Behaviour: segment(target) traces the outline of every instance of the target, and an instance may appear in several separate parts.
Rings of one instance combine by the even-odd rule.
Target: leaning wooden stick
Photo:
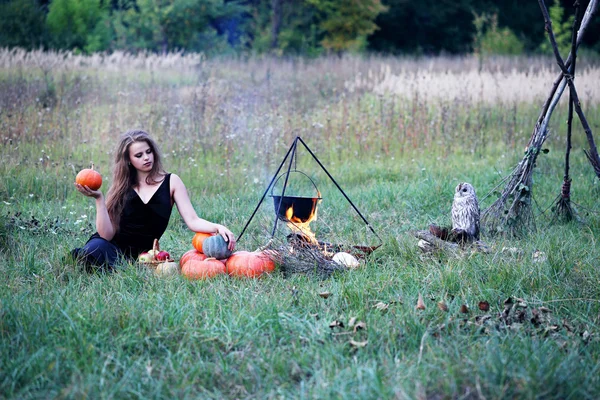
[[[570,90],[570,95],[576,112],[584,129],[590,148],[588,157],[595,171],[597,170],[596,166],[600,166],[600,159],[590,126],[581,108],[581,106],[574,81],[574,71],[569,71],[562,59],[560,55],[554,34],[552,28],[552,23],[547,9],[544,0],[538,0],[543,15],[545,20],[545,28],[548,34],[549,38],[555,57]],[[573,61],[573,65],[576,58],[576,55],[572,53]],[[597,8],[598,2],[593,0],[590,4],[595,3]],[[600,173],[597,177],[600,178]]]
[[[554,216],[566,221],[570,221],[576,218],[576,212],[571,201],[571,186],[572,180],[570,176],[570,154],[572,147],[572,138],[573,102],[573,96],[569,94],[566,143],[564,175],[560,193],[555,201],[556,202]],[[577,35],[579,19],[579,2],[576,1],[575,15],[572,29],[571,46],[570,54],[572,57],[572,63],[570,68],[570,72],[573,77],[575,76],[577,55],[576,53],[577,45]]]

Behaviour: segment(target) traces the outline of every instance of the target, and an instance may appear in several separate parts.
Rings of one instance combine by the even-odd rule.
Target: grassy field
[[[405,58],[355,57],[283,60],[266,58],[207,60],[195,55],[86,56],[0,50],[0,273],[5,277],[0,287],[0,398],[220,398],[589,399],[600,398],[600,218],[600,185],[582,150],[588,147],[577,123],[571,160],[572,198],[582,222],[561,223],[553,218],[552,207],[560,193],[564,169],[567,102],[561,102],[552,119],[546,153],[540,156],[534,176],[533,196],[537,230],[522,238],[483,237],[491,253],[422,255],[410,230],[426,229],[430,223],[449,225],[454,186],[466,180],[475,186],[483,209],[493,203],[500,184],[520,159],[557,70],[550,58],[487,59],[481,67],[475,58]],[[132,127],[146,128],[160,143],[168,170],[182,176],[198,214],[240,234],[296,135],[302,137],[378,234],[374,236],[307,152],[299,147],[297,167],[314,179],[322,195],[318,219],[311,225],[318,238],[335,243],[381,245],[358,269],[338,272],[327,278],[277,272],[259,281],[225,278],[190,282],[182,277],[160,278],[134,265],[122,265],[115,274],[89,274],[64,258],[70,249],[83,244],[94,230],[94,203],[77,193],[72,184],[77,171],[93,162],[104,177],[104,191],[110,186],[111,157],[118,134]],[[583,106],[596,137],[600,128],[600,67],[581,59],[577,81]],[[269,240],[274,220],[272,201],[268,195],[237,247],[251,251]],[[191,248],[192,236],[175,210],[160,246],[178,257]],[[288,228],[280,226],[275,237],[284,241]],[[426,309],[415,308],[421,296]]]

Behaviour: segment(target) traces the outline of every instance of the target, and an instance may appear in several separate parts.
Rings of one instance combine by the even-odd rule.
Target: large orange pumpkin
[[[257,252],[239,251],[234,253],[227,259],[226,263],[227,271],[230,276],[241,277],[250,277],[255,278],[260,276],[264,273],[269,273],[275,270],[275,264],[271,258],[266,254],[262,252]]]
[[[213,234],[200,232],[197,232],[194,236],[192,240],[192,244],[195,249],[200,252],[204,252],[203,251],[202,245],[204,240],[209,237],[213,236]]]
[[[184,267],[183,266],[187,261],[192,260],[204,261],[207,257],[206,255],[200,252],[195,249],[191,249],[182,255],[179,262],[180,267]]]
[[[191,280],[204,279],[226,274],[226,268],[224,264],[218,260],[213,258],[207,258],[201,261],[193,259],[189,260],[183,265],[181,273],[187,278]]]
[[[97,190],[101,187],[102,183],[102,177],[98,172],[94,170],[93,163],[90,169],[84,169],[79,172],[76,176],[75,182],[83,186],[87,186],[93,190]]]

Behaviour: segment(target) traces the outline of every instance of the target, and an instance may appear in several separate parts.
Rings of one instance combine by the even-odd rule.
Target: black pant
[[[102,238],[98,234],[94,234],[83,247],[74,249],[71,253],[74,258],[83,261],[88,266],[92,266],[104,268],[112,270],[117,261],[124,256],[123,252],[114,244]]]

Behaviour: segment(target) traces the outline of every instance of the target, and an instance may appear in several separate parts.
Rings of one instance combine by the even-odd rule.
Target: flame
[[[318,244],[315,233],[311,230],[309,225],[312,221],[316,219],[317,215],[316,211],[303,223],[301,219],[294,215],[293,203],[285,212],[285,216],[287,220],[287,226],[295,233],[301,234],[313,244]]]

